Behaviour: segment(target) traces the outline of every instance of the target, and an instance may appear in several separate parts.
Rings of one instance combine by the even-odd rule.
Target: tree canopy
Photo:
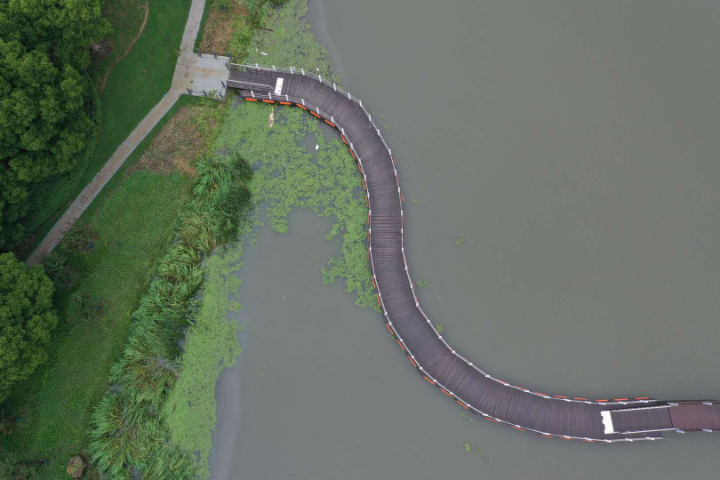
[[[31,185],[47,178],[67,172],[74,168],[81,153],[85,150],[88,137],[94,126],[89,110],[93,87],[85,73],[90,64],[90,44],[104,36],[109,28],[107,21],[102,17],[100,0],[0,0],[0,251],[12,248],[22,238],[23,232],[18,223],[27,213],[27,197]]]
[[[51,312],[54,286],[40,266],[29,268],[15,258],[13,253],[0,254],[0,402],[4,400],[15,383],[28,377],[47,357],[46,349],[50,339],[50,333],[57,323],[57,317]]]

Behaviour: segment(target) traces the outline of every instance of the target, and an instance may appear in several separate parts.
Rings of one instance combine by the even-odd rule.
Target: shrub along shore
[[[129,336],[121,359],[112,369],[110,381],[114,384],[93,415],[94,426],[89,451],[99,471],[111,478],[130,478],[139,473],[146,479],[174,478],[191,479],[197,474],[192,452],[184,451],[170,443],[170,432],[161,413],[181,370],[182,341],[187,329],[192,327],[200,303],[197,296],[202,287],[205,276],[203,261],[215,248],[235,238],[242,214],[249,205],[250,194],[245,184],[251,175],[251,170],[239,156],[233,153],[198,162],[196,166],[199,176],[193,189],[193,198],[182,212],[177,238],[160,262],[156,279],[132,316]]]

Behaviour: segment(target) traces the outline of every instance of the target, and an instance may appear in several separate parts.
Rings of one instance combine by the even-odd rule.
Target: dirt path
[[[125,51],[122,55],[115,59],[106,73],[104,78],[102,84],[98,90],[98,92],[102,92],[106,85],[108,79],[111,73],[117,64],[121,61],[129,54],[133,47],[140,37],[145,27],[148,20],[149,14],[149,5],[147,2],[144,6],[145,12],[144,19],[136,36],[128,46]]]
[[[36,250],[31,255],[26,262],[29,266],[37,264],[57,246],[65,234],[80,217],[107,183],[123,164],[137,146],[167,113],[184,92],[185,94],[192,84],[197,61],[197,56],[193,54],[194,43],[198,33],[200,24],[205,6],[206,0],[193,0],[180,47],[181,54],[178,58],[170,90],[163,98],[137,126],[128,137],[118,148],[96,176],[83,190],[53,227]]]

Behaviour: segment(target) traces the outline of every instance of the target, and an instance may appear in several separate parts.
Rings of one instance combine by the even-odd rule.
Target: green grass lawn
[[[111,53],[103,58],[96,57],[93,61],[90,71],[91,78],[96,87],[100,88],[109,69],[119,58],[123,56],[139,32],[145,16],[145,8],[148,0],[105,0],[102,7],[103,15],[110,23],[112,31],[106,40],[105,45],[112,45]]]
[[[43,478],[65,479],[64,466],[69,457],[83,451],[87,445],[91,415],[97,403],[107,391],[109,367],[118,359],[126,338],[130,315],[155,274],[156,264],[174,237],[179,210],[189,199],[192,179],[178,174],[161,175],[145,170],[130,171],[166,123],[183,107],[204,106],[196,115],[200,123],[221,104],[207,99],[183,96],[139,146],[80,219],[79,224],[90,231],[91,248],[72,249],[67,238],[60,247],[67,252],[72,272],[68,285],[59,289],[56,295],[59,323],[48,361],[38,369],[30,379],[19,385],[3,406],[4,416],[14,421],[10,435],[0,437],[3,445],[18,455],[21,461],[51,460],[49,466],[42,468]],[[207,129],[202,133],[205,139],[213,138],[216,129]]]
[[[64,465],[68,458],[85,449],[92,410],[108,388],[107,377],[110,365],[118,359],[126,337],[130,315],[154,274],[156,262],[174,236],[179,208],[187,201],[191,180],[176,173],[165,177],[146,170],[135,171],[93,214],[82,221],[92,233],[91,241],[94,247],[69,252],[69,262],[73,270],[71,286],[57,292],[57,305],[60,321],[48,362],[42,367],[8,399],[3,408],[21,421],[15,423],[13,431],[5,440],[6,445],[26,461],[50,459],[46,478],[65,478]]]
[[[182,37],[189,12],[191,0],[152,0],[149,4],[149,19],[142,34],[127,57],[117,64],[107,81],[106,87],[100,95],[102,113],[101,118],[101,131],[95,153],[90,159],[86,171],[79,181],[74,191],[69,195],[63,190],[63,194],[68,196],[67,200],[74,199],[94,177],[122,142],[153,107],[159,102],[170,87]],[[64,207],[34,231],[35,237],[30,247],[23,251],[25,257],[29,256],[64,212]]]

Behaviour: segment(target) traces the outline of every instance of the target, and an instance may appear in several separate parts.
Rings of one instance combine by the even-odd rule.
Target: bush
[[[0,254],[0,402],[4,400],[15,383],[28,377],[47,357],[46,349],[50,340],[50,333],[57,325],[57,317],[51,312],[54,289],[53,284],[40,266],[29,268],[15,258],[14,253]]]
[[[57,249],[43,259],[43,266],[48,277],[57,285],[61,284],[70,276],[70,270],[67,263],[68,259],[67,255],[60,251],[60,249]]]
[[[194,479],[196,472],[192,452],[185,452],[171,444],[169,430],[159,414],[178,378],[181,353],[180,341],[197,310],[197,295],[206,276],[200,263],[215,248],[230,240],[236,233],[242,213],[249,203],[250,196],[245,184],[251,169],[236,155],[232,153],[229,157],[204,160],[195,164],[199,175],[193,190],[193,199],[182,212],[176,244],[169,248],[158,267],[158,276],[132,316],[129,336],[121,360],[112,367],[110,381],[114,386],[95,411],[89,451],[100,472],[110,478],[132,478],[133,471],[149,479]]]

